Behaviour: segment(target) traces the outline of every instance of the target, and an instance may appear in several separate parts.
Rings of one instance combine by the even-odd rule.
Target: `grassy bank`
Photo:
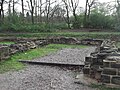
[[[40,38],[44,38],[54,36],[52,37],[63,36],[69,37],[84,38],[94,38],[105,39],[115,37],[120,37],[120,32],[57,32],[53,33],[0,33],[0,37],[22,37],[31,38],[35,37]]]
[[[60,49],[65,48],[85,48],[88,46],[78,45],[70,45],[56,44],[51,44],[49,45],[45,46],[47,47],[38,48],[31,50],[21,53],[18,53],[10,57],[8,60],[0,62],[0,73],[3,73],[9,71],[19,70],[25,67],[25,65],[17,61],[20,60],[30,60],[40,57],[44,56],[51,53],[55,52]]]

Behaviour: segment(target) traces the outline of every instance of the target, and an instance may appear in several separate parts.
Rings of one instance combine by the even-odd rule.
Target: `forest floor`
[[[54,66],[50,66],[36,65],[31,65],[27,64],[26,66],[27,67],[22,70],[11,72],[12,71],[2,74],[0,74],[0,90],[97,90],[99,89],[92,88],[88,86],[81,84],[76,84],[75,81],[76,75],[80,73],[80,71],[71,70],[66,68]],[[84,59],[84,57],[88,55],[96,49],[93,47],[88,47],[86,48],[73,48],[75,49],[69,48],[63,49],[56,52],[40,58],[34,59],[33,60],[39,61],[44,60],[52,62],[60,62],[79,63],[83,63]]]

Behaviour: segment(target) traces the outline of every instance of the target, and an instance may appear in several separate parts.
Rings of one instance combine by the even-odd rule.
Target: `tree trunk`
[[[34,1],[30,0],[31,8],[31,20],[33,25],[34,23],[34,14],[33,16],[34,12],[34,9],[33,2]]]
[[[70,29],[71,28],[70,25],[70,20],[69,13],[68,6],[66,6],[67,14],[67,20],[68,28]]]
[[[67,15],[67,21],[65,17],[65,20],[67,24],[69,29],[72,27],[70,27],[70,23],[69,10],[68,5],[66,1],[67,0],[62,0],[65,5],[65,7]]]
[[[8,10],[9,16],[8,19],[10,23],[11,21],[11,1],[9,1],[8,6]]]
[[[21,0],[22,8],[22,19],[24,22],[24,4],[23,0]]]
[[[33,16],[34,12],[34,7],[32,6],[31,16],[32,20],[32,24],[34,24],[34,14]]]
[[[0,26],[3,22],[4,14],[3,6],[4,0],[2,0],[0,4],[1,8],[0,9]]]
[[[15,5],[14,0],[13,1],[13,17],[15,14]]]
[[[85,10],[84,19],[84,27],[87,27],[87,12],[88,8],[87,10],[88,0],[86,0]]]

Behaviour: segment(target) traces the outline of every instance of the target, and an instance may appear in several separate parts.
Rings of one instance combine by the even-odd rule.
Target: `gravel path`
[[[51,66],[33,65],[27,65],[25,69],[23,70],[12,72],[8,72],[4,74],[0,74],[0,90],[95,90],[91,88],[80,84],[76,84],[74,83],[75,77],[77,72],[69,70],[70,69],[55,66]],[[91,48],[81,49],[64,49],[59,51],[55,54],[51,54],[47,56],[43,57],[39,59],[34,59],[37,60],[45,60],[45,58],[48,62],[49,60],[51,61],[58,60],[58,62],[63,62],[78,63],[84,60],[84,56],[88,55],[90,52],[94,50],[94,49],[92,46]]]
[[[96,49],[94,48],[96,47],[88,47],[90,48],[76,49],[78,48],[72,49],[66,49],[68,48],[64,49],[63,49],[53,54],[48,55],[44,57],[36,59],[33,60],[35,61],[39,61],[48,62],[63,63],[76,64],[80,63],[78,64],[84,64],[84,60],[86,56],[87,56]]]

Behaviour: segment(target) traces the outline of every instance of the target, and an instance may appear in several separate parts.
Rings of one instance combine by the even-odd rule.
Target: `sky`
[[[79,3],[80,6],[85,7],[85,4],[86,0],[81,0],[79,1],[80,5]],[[114,0],[97,0],[102,3],[105,2],[109,2]]]
[[[79,0],[79,7],[83,7],[84,9],[85,5],[86,0]],[[18,12],[21,12],[21,5],[16,5],[15,8]],[[113,1],[115,0],[97,0],[102,3],[104,2],[108,2]],[[7,10],[8,6],[9,5],[4,5],[5,10]],[[61,2],[61,0],[56,0],[59,2]],[[21,1],[22,0],[18,0],[20,1]],[[46,0],[42,0],[44,1]],[[28,1],[29,1],[30,0],[28,0]],[[20,2],[20,3],[21,3],[22,2]]]

